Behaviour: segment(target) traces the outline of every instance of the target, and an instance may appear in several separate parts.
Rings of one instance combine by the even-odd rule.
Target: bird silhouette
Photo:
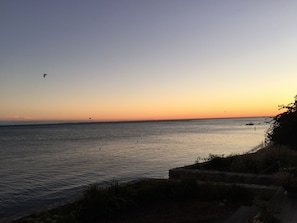
[[[47,75],[45,72],[43,75],[44,79]]]

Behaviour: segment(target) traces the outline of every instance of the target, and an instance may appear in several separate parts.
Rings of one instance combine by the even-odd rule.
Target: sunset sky
[[[227,117],[250,116],[268,116],[278,114],[278,105],[292,102],[297,91],[297,0],[291,0],[119,0],[0,0],[0,121],[15,120],[89,120],[106,121],[115,120],[170,119]],[[43,73],[49,74],[44,78]]]

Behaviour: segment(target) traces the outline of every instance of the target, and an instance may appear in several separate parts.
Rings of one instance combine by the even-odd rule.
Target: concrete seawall
[[[179,168],[170,169],[169,172],[169,178],[171,179],[194,178],[195,178],[200,181],[216,182],[235,183],[248,184],[267,185],[265,186],[274,185],[279,186],[280,182],[279,177],[272,175],[262,175],[246,173],[241,173],[229,172],[210,170],[189,169],[187,168],[179,167]]]

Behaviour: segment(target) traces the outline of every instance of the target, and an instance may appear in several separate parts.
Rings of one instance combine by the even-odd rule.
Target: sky
[[[279,113],[278,105],[292,103],[296,94],[297,70],[297,0],[155,0],[26,0],[0,0],[0,121],[29,120],[85,120],[108,121],[235,117],[258,116],[272,116]]]

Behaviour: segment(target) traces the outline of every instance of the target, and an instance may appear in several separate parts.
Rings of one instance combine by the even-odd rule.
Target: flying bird
[[[47,75],[46,72],[45,74],[43,74],[44,79]]]

